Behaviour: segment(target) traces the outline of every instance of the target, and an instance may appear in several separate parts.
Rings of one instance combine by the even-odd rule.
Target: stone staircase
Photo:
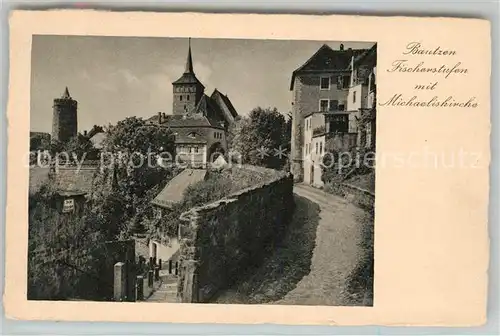
[[[181,302],[177,296],[177,282],[178,276],[166,273],[160,273],[160,282],[159,286],[145,302],[153,302],[172,303],[176,303]]]

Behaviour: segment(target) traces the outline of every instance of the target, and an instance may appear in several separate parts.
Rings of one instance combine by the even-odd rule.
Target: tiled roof
[[[176,176],[171,180],[169,182],[161,192],[156,196],[152,202],[152,204],[163,207],[170,208],[174,204],[181,202],[183,198],[184,191],[191,185],[200,181],[204,180],[206,175],[206,170],[202,169],[186,169]]]
[[[326,44],[323,44],[312,57],[308,59],[305,63],[293,72],[290,86],[290,90],[293,90],[295,77],[297,73],[326,71],[345,70],[349,67],[352,56],[356,57],[364,52],[368,49],[356,49],[338,50],[334,50]]]
[[[217,102],[206,95],[203,95],[194,110],[182,115],[165,115],[162,119],[161,125],[165,127],[175,128],[184,127],[209,127],[222,128],[221,121],[224,120],[224,115]],[[159,115],[155,115],[146,120],[150,124],[158,124]]]
[[[193,137],[189,136],[180,135],[176,135],[175,139],[175,143],[178,144],[205,144],[208,142],[200,136]]]
[[[222,110],[215,100],[211,99],[211,98],[204,94],[201,98],[197,106],[194,113],[206,116],[206,117],[212,127],[222,127],[221,122],[227,122],[222,111]]]
[[[235,118],[239,115],[238,114],[235,109],[229,98],[216,89],[215,89],[211,96],[210,96],[213,100],[217,101],[217,98],[221,98],[220,99],[225,106],[226,106],[228,110],[231,114],[233,118]]]
[[[181,77],[172,83],[173,84],[198,84],[202,86],[203,86],[199,80],[197,78],[194,73],[184,73]]]
[[[162,123],[163,126],[170,127],[211,127],[210,121],[205,117],[201,115],[191,115],[187,116],[181,115],[168,115],[166,121]]]
[[[375,43],[371,48],[360,54],[355,57],[354,62],[355,65],[361,64],[366,61],[370,59],[372,57],[376,57],[377,49],[377,44]]]

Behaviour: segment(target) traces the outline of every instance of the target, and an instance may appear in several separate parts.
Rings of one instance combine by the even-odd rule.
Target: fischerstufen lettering
[[[416,65],[409,65],[407,60],[396,60],[392,63],[392,67],[386,71],[391,72],[398,72],[421,73],[428,73],[444,75],[445,80],[452,74],[467,74],[469,69],[461,67],[462,63],[461,62],[457,62],[451,66],[451,67],[445,64],[442,64],[438,66],[427,66],[423,60]]]

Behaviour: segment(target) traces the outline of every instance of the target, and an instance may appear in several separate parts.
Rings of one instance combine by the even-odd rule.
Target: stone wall
[[[179,283],[179,291],[182,302],[207,302],[219,290],[229,285],[250,266],[260,263],[266,252],[266,248],[270,248],[275,243],[280,240],[293,212],[294,203],[293,198],[293,175],[283,172],[274,178],[265,182],[240,191],[226,198],[204,206],[192,209],[181,216],[182,221],[180,229],[180,261],[181,265]]]
[[[340,183],[332,182],[327,185],[327,191],[345,198],[350,202],[368,211],[374,211],[375,194],[372,192],[356,186],[346,183]]]

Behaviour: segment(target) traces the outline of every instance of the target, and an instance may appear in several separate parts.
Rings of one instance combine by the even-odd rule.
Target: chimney
[[[344,50],[344,45],[342,44],[340,44],[340,49],[339,47],[340,51],[342,51]]]
[[[158,112],[158,123],[161,124],[162,122],[162,118],[163,120],[162,116],[162,112]]]
[[[163,121],[167,120],[166,119],[166,113],[162,113]]]
[[[88,135],[87,130],[84,130],[84,134],[82,134],[86,137],[87,137],[87,133]]]

